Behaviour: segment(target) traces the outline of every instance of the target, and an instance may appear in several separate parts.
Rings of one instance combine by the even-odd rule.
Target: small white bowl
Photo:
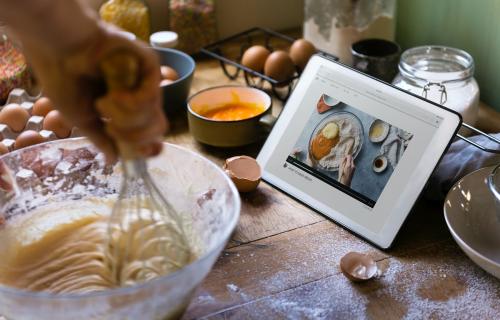
[[[487,178],[494,168],[489,166],[488,168],[483,168],[469,174],[456,183],[449,192],[445,200],[444,209],[445,220],[454,239],[469,258],[487,272],[500,279],[500,222],[495,204],[495,199],[487,185]]]
[[[389,125],[385,122],[379,119],[377,119],[373,121],[368,132],[368,134],[370,141],[376,143],[381,142],[387,138],[389,131]],[[383,129],[382,134],[376,137],[372,137],[372,131],[375,125],[379,125],[378,124],[382,125]]]
[[[377,173],[381,173],[382,172],[387,168],[388,164],[388,160],[386,156],[382,155],[378,155],[378,156],[374,158],[372,165],[372,169]]]

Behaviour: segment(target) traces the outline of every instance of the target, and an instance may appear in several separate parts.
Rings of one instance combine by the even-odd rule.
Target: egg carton
[[[19,132],[13,131],[10,127],[5,124],[0,124],[0,143],[4,144],[7,148],[10,151],[14,150],[15,139],[24,131],[31,130],[38,132],[46,141],[51,141],[59,139],[53,131],[43,129],[43,123],[44,117],[33,115],[33,106],[36,100],[40,98],[41,94],[37,96],[30,96],[24,89],[16,88],[11,91],[4,106],[0,106],[0,112],[6,106],[10,104],[18,104],[28,112],[30,116],[23,130]],[[74,126],[68,138],[82,137],[81,130]]]

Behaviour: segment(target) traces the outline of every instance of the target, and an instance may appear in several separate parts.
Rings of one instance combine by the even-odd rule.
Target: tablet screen
[[[297,198],[383,247],[387,246],[398,230],[454,134],[460,122],[457,115],[323,58],[315,57],[315,61],[306,69],[258,159],[264,167],[264,178]]]

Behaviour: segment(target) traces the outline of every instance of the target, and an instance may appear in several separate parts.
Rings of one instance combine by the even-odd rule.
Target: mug
[[[352,45],[351,50],[353,61],[353,67],[358,70],[377,78],[390,83],[395,77],[398,71],[398,67],[401,50],[400,46],[397,43],[381,39],[365,39],[357,42]]]
[[[197,141],[209,145],[217,147],[236,147],[250,144],[256,142],[265,138],[270,131],[276,120],[272,113],[272,100],[269,94],[257,88],[241,86],[220,86],[206,89],[195,94],[188,99],[188,123],[190,132]],[[264,105],[264,110],[259,114],[252,117],[240,120],[215,120],[201,115],[201,110],[214,109],[218,108],[222,105],[229,103],[234,103],[236,96],[239,101]]]

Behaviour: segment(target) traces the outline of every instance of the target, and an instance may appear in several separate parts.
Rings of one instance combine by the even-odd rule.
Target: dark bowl
[[[192,80],[195,67],[195,61],[187,54],[181,51],[173,49],[161,48],[153,48],[159,55],[161,65],[166,65],[176,70],[179,75],[179,79],[167,85],[162,86],[161,88],[163,95],[163,105],[164,109],[167,114],[173,114],[186,109],[186,101],[189,95]]]

